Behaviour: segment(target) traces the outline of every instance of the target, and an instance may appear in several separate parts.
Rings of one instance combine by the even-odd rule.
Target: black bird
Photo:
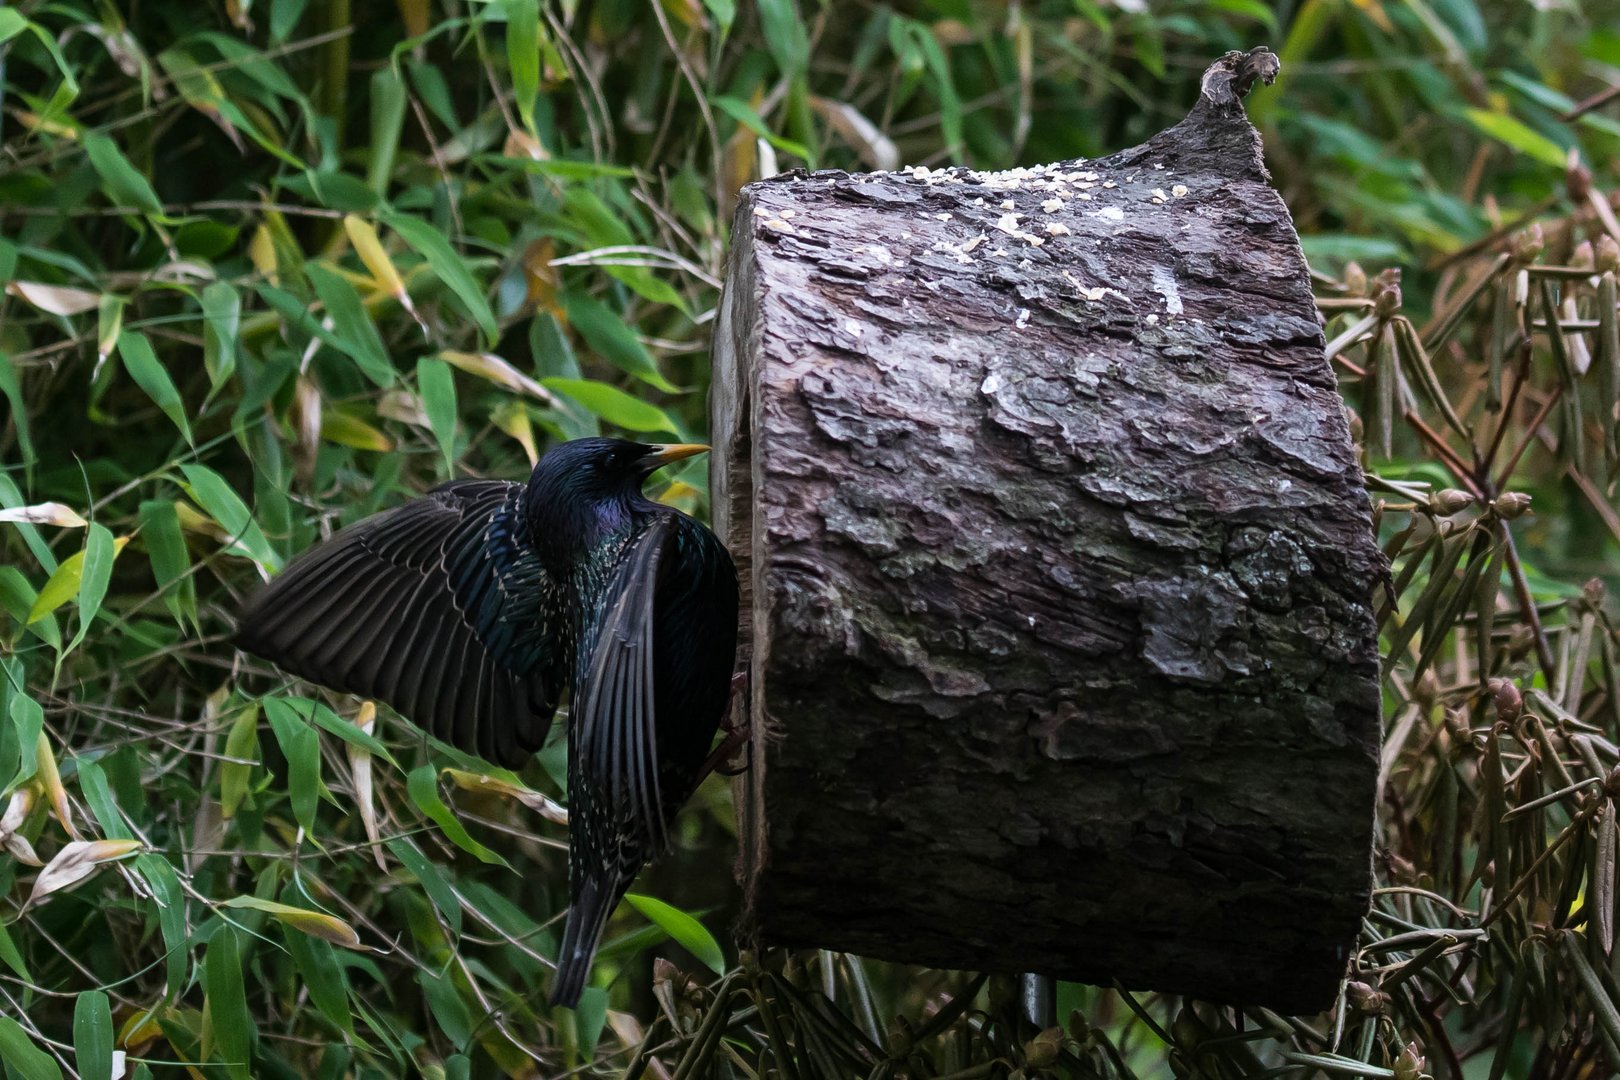
[[[729,554],[712,531],[674,508],[645,499],[640,487],[657,468],[708,449],[694,444],[652,445],[592,437],[558,445],[541,458],[527,482],[460,480],[344,529],[293,563],[254,600],[239,620],[236,644],[292,673],[345,692],[382,700],[434,735],[500,765],[518,768],[541,746],[564,688],[571,689],[568,775],[571,899],[551,1001],[576,1005],[607,918],[642,866],[666,846],[669,821],[695,787],[729,702],[738,624],[737,574]]]

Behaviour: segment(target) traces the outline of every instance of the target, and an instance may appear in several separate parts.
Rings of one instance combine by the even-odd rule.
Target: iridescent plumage
[[[314,682],[382,701],[445,741],[505,766],[519,767],[541,746],[564,688],[572,690],[569,751],[571,905],[551,1000],[569,1006],[578,1001],[605,921],[641,867],[667,844],[668,823],[692,790],[728,703],[737,632],[737,585],[732,561],[714,534],[687,515],[642,497],[640,486],[655,468],[701,448],[652,446],[609,439],[586,439],[563,444],[543,457],[527,483],[462,480],[347,528],[299,559],[254,600],[238,623],[238,645]]]

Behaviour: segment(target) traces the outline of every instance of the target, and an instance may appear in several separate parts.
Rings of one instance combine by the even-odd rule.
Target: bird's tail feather
[[[552,1006],[575,1007],[589,978],[595,954],[608,917],[616,906],[622,890],[610,887],[608,883],[592,878],[587,878],[574,898],[567,917],[550,999]]]

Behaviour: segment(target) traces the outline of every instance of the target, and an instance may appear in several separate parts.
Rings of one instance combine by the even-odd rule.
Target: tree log
[[[716,518],[743,577],[756,737],[738,791],[746,926],[765,944],[824,947],[933,967],[1017,971],[1308,1012],[1330,1004],[1368,903],[1380,705],[1372,592],[1384,569],[1293,222],[1268,177],[1240,96],[1278,67],[1262,48],[1216,62],[1189,117],[1142,145],[1105,158],[990,174],[962,170],[788,174],[743,189],[715,346],[713,486]]]

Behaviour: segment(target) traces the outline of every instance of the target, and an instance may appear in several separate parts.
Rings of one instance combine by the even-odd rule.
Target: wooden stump
[[[1329,1005],[1368,903],[1379,720],[1378,658],[1370,594],[1384,569],[1292,220],[1268,180],[1240,95],[1278,66],[1263,48],[1216,62],[1188,119],[1138,147],[1103,158],[988,175],[962,170],[789,174],[744,189],[715,346],[713,486],[718,527],[740,562],[754,676],[752,769],[739,782],[746,920],[763,943],[823,947],[936,967],[1045,974],[1309,1012]]]

